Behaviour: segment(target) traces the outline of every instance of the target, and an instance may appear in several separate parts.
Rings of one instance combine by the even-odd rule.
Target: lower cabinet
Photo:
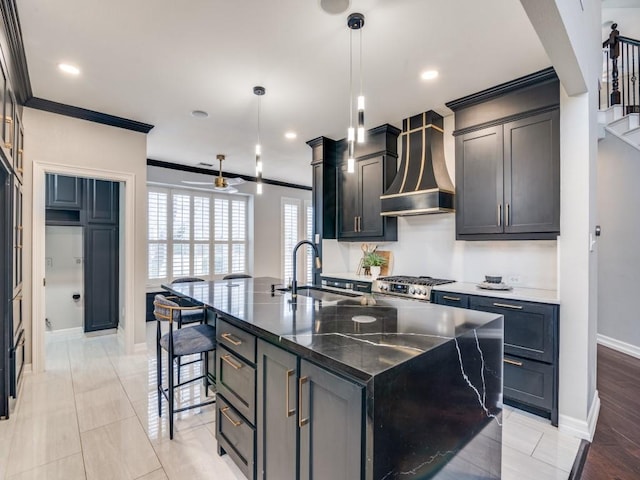
[[[557,305],[508,299],[434,291],[432,300],[434,303],[500,314],[504,316],[504,364],[503,387],[504,402],[550,418],[552,425],[558,425],[558,362],[559,340],[559,309]]]
[[[256,465],[255,478],[267,480],[323,479],[342,480],[361,480],[363,473],[363,387],[336,375],[303,359],[292,353],[259,339],[257,343],[257,392],[255,417],[256,449]],[[228,401],[224,391],[220,389],[222,401],[218,403],[218,437],[222,439],[222,451],[230,453],[242,471],[249,470],[251,463],[243,452],[249,452],[251,425],[235,406],[240,404],[235,400]],[[237,436],[231,439],[231,434],[224,432],[236,422]],[[246,434],[242,432],[242,425],[246,426]],[[225,413],[232,417],[233,421],[225,417]],[[253,478],[253,474],[247,473],[248,478]]]

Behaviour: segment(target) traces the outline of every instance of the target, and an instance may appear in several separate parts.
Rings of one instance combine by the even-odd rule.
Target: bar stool
[[[184,311],[178,324],[178,328],[182,328],[183,323],[185,325],[195,323],[205,323],[206,319],[204,307],[200,309],[196,309]],[[204,282],[204,279],[196,277],[181,277],[174,279],[171,283],[172,285],[180,283],[187,283]],[[186,306],[190,307],[195,305],[183,299],[173,296],[168,297],[169,298],[177,303],[181,306]]]
[[[247,274],[229,274],[225,276],[224,275],[223,280],[235,279],[252,278],[252,276]]]
[[[185,307],[181,306],[162,295],[157,294],[154,301],[154,313],[157,323],[157,336],[156,340],[157,360],[157,376],[158,412],[160,417],[162,412],[162,395],[168,401],[169,411],[170,439],[173,439],[173,429],[174,414],[194,408],[213,404],[215,399],[176,409],[174,405],[175,401],[175,390],[187,384],[205,379],[205,396],[208,397],[208,363],[206,359],[206,353],[216,350],[216,328],[207,324],[194,325],[187,328],[173,330],[173,325],[180,323],[180,318],[183,313],[200,307]],[[200,354],[204,370],[204,374],[180,383],[178,375],[178,383],[174,383],[174,361],[188,355]],[[167,351],[168,388],[163,387],[162,374],[162,350]],[[161,324],[164,320],[169,322],[169,332],[162,336],[161,329]],[[181,367],[178,363],[178,372]]]

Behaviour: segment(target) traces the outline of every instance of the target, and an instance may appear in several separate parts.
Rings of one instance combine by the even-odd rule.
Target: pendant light
[[[354,154],[356,138],[356,131],[353,124],[353,30],[359,30],[359,77],[360,87],[357,99],[357,143],[364,143],[365,139],[364,118],[365,99],[363,94],[362,57],[362,29],[364,25],[364,15],[360,13],[353,13],[348,16],[347,23],[350,30],[350,54],[349,77],[350,88],[349,107],[350,122],[347,135],[348,149],[348,154],[347,171],[352,174],[355,170],[355,163]]]
[[[255,147],[256,169],[256,178],[257,188],[256,192],[259,196],[263,193],[262,176],[263,166],[261,156],[260,129],[260,117],[261,97],[266,93],[266,89],[261,86],[255,86],[253,89],[253,93],[258,96],[258,112],[257,131],[258,133],[257,138],[257,142]]]

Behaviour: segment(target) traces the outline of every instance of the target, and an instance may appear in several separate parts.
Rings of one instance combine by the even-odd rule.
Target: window
[[[293,249],[298,242],[303,239],[313,241],[313,209],[309,201],[304,201],[304,209],[301,201],[297,199],[283,198],[282,203],[282,277],[286,284],[289,284],[293,277],[293,264],[292,257]],[[298,252],[297,264],[298,268],[297,276],[299,284],[309,284],[313,283],[313,268],[315,255],[310,247],[303,247],[305,252],[304,257]]]
[[[149,187],[148,194],[148,278],[154,282],[169,281],[181,276],[194,276],[211,279],[231,273],[247,273],[247,212],[248,204],[245,197],[221,194]]]

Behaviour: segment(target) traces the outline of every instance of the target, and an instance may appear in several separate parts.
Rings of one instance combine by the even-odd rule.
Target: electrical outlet
[[[46,257],[46,267],[52,267],[53,265],[53,261],[52,257]]]
[[[515,285],[520,284],[521,282],[521,277],[518,275],[510,275],[508,278],[508,284]]]

